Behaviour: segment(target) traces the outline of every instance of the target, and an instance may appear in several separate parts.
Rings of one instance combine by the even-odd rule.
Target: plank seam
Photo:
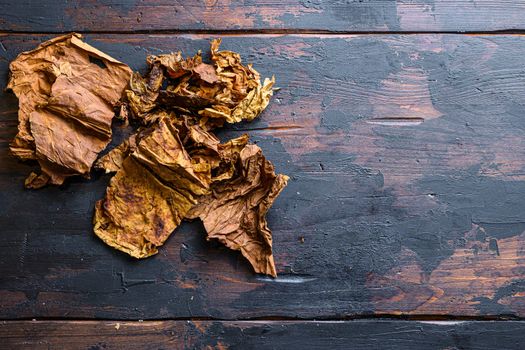
[[[8,319],[0,319],[0,322],[33,321],[107,321],[130,322],[151,322],[174,321],[206,321],[229,322],[277,321],[296,321],[301,322],[305,321],[318,322],[351,321],[362,321],[371,320],[378,321],[382,320],[387,321],[418,321],[422,322],[461,321],[484,321],[488,322],[495,321],[501,322],[514,321],[525,321],[525,317],[520,317],[513,315],[500,315],[496,316],[492,315],[472,316],[424,315],[403,315],[381,314],[375,315],[352,316],[344,317],[331,317],[305,318],[274,316],[276,317],[268,316],[248,318],[225,318],[203,317],[190,317],[146,318],[142,319],[134,318],[74,318],[52,317],[27,317]]]
[[[74,32],[82,34],[94,34],[131,35],[135,34],[168,35],[201,34],[218,35],[266,35],[270,34],[277,35],[351,35],[417,35],[440,34],[473,35],[521,35],[525,34],[525,29],[494,30],[490,31],[351,31],[295,29],[235,29],[231,30],[227,29],[207,30],[180,30],[171,29],[167,30],[146,30],[124,31],[94,31],[90,30],[86,31],[82,30],[58,31],[29,31],[7,30],[0,31],[0,35],[54,35]]]
[[[525,323],[525,321],[507,320],[496,321],[492,320],[465,320],[461,321],[445,320],[395,320],[366,318],[368,319],[352,320],[282,320],[284,321],[276,320],[207,320],[203,321],[199,320],[173,320],[169,319],[161,320],[146,320],[142,321],[130,320],[108,319],[91,319],[87,320],[81,319],[49,320],[0,320],[0,327],[2,324],[17,323],[43,323],[47,322],[52,323],[99,323],[103,322],[128,323],[134,323],[147,324],[163,322],[190,322],[194,321],[207,322],[242,323],[250,324],[253,323],[277,322],[286,323],[313,323],[328,324],[349,322],[391,322],[391,321],[412,323],[429,323],[456,324],[465,322],[488,323]]]

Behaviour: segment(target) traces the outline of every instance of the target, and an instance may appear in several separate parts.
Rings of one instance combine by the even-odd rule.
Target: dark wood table
[[[210,38],[223,37],[223,48],[238,51],[264,75],[275,74],[280,90],[259,120],[223,130],[219,135],[225,139],[248,131],[279,171],[292,176],[288,186],[269,213],[269,224],[273,231],[278,279],[255,275],[244,258],[213,242],[205,242],[203,227],[199,223],[183,224],[155,257],[139,262],[105,246],[92,232],[93,205],[103,194],[110,177],[96,173],[91,180],[72,180],[62,187],[49,187],[36,191],[23,190],[22,182],[34,166],[19,162],[8,154],[8,145],[17,129],[17,100],[11,93],[0,93],[0,349],[58,349],[209,348],[270,349],[517,349],[525,347],[525,194],[525,36],[525,1],[431,0],[395,1],[251,0],[242,5],[220,0],[60,1],[1,0],[0,5],[0,81],[7,82],[8,64],[17,54],[61,33],[75,31],[83,33],[87,42],[138,70],[144,70],[146,54],[181,50],[188,55],[207,48]]]

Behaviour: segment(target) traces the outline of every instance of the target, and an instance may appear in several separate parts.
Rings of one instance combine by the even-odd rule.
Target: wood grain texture
[[[13,321],[0,323],[0,338],[5,348],[38,350],[71,349],[109,350],[116,349],[270,349],[383,349],[387,350],[410,349],[458,349],[481,350],[522,349],[525,322],[426,322],[404,321],[320,321],[236,321],[227,322],[213,321],[159,321],[137,322],[99,321]]]
[[[120,1],[116,0],[88,1],[83,0],[43,2],[28,0],[2,0],[0,4],[0,29],[4,31],[41,32],[55,32],[76,31],[89,32],[184,31],[247,31],[324,31],[337,32],[438,31],[458,32],[471,31],[523,30],[525,21],[525,1],[461,0],[372,0],[254,0],[239,2],[224,0],[191,0],[182,1],[160,0]]]
[[[204,239],[204,230],[199,223],[186,224],[174,233],[157,256],[138,262],[105,246],[92,233],[91,220],[95,201],[101,197],[110,178],[96,173],[91,180],[71,180],[64,187],[25,191],[21,183],[33,166],[17,162],[7,154],[8,141],[16,134],[16,97],[6,93],[0,94],[0,303],[0,319],[44,317],[131,319],[161,319],[196,317],[230,319],[280,317],[295,318],[344,318],[377,314],[525,317],[525,117],[525,36],[410,35],[338,36],[301,35],[225,36],[223,48],[238,51],[264,75],[275,74],[280,90],[259,120],[220,132],[223,139],[249,132],[278,170],[291,176],[291,182],[269,213],[269,225],[274,233],[275,258],[279,276],[276,280],[254,275],[244,258]],[[198,49],[207,50],[209,35],[88,35],[87,42],[138,69],[145,69],[144,55],[179,49],[190,55]],[[34,35],[5,35],[0,37],[0,78],[6,81],[7,65],[20,51],[32,48],[50,36]],[[116,135],[126,134],[117,124]]]

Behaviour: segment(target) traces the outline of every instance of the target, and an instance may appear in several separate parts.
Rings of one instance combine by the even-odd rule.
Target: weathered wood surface
[[[0,29],[4,31],[33,32],[59,32],[70,31],[97,32],[178,31],[182,30],[221,31],[239,30],[270,31],[349,31],[353,32],[432,31],[462,32],[469,31],[525,30],[525,0],[475,0],[372,0],[253,0],[240,2],[225,0],[161,0],[121,1],[113,0],[91,1],[79,0],[67,1],[1,0],[0,5]]]
[[[482,350],[523,349],[524,322],[435,322],[395,321],[363,321],[340,322],[298,321],[289,322],[283,321],[161,321],[137,322],[105,321],[20,321],[0,322],[0,347],[37,350],[72,349],[108,350],[115,349],[285,349],[390,349],[394,350],[403,349],[457,349]]]
[[[274,74],[281,88],[260,120],[220,133],[224,139],[248,131],[280,172],[291,175],[291,182],[269,213],[269,225],[274,231],[275,258],[279,275],[275,280],[255,275],[242,257],[212,242],[207,244],[201,224],[186,224],[175,232],[157,256],[138,262],[104,245],[92,233],[91,220],[94,202],[101,197],[109,178],[98,174],[89,181],[73,180],[63,187],[29,191],[22,189],[22,181],[32,168],[9,157],[7,147],[16,130],[16,97],[5,93],[0,96],[0,319],[43,317],[133,319],[204,317],[228,319],[279,317],[302,318],[338,318],[383,314],[482,316],[486,317],[525,316],[525,37],[520,35],[482,36],[453,35],[293,36],[225,36],[223,48],[238,51],[264,75]],[[181,49],[188,54],[207,47],[208,35],[89,35],[88,42],[137,69],[144,68],[145,54]],[[20,51],[29,49],[50,36],[6,35],[0,37],[0,79],[6,81],[7,65]]]

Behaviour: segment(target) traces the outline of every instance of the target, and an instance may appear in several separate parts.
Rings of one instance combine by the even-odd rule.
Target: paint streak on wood
[[[371,274],[367,282],[378,314],[402,314],[451,315],[480,314],[480,305],[491,303],[499,306],[502,313],[510,312],[512,306],[524,305],[523,293],[520,289],[525,268],[525,232],[520,235],[498,240],[486,236],[484,229],[474,223],[471,230],[465,234],[464,246],[455,250],[451,256],[439,264],[430,274],[423,271],[414,252],[405,248],[400,253],[400,264],[383,275]],[[500,294],[502,289],[507,287],[513,292]]]
[[[381,86],[376,93],[369,97],[369,102],[373,107],[373,116],[385,116],[393,123],[398,120],[402,123],[406,123],[407,119],[418,124],[424,121],[440,117],[443,114],[434,108],[432,103],[427,80],[428,76],[420,69],[408,67],[400,70],[381,82]],[[373,122],[378,119],[371,118]],[[418,60],[418,57],[413,58]]]

